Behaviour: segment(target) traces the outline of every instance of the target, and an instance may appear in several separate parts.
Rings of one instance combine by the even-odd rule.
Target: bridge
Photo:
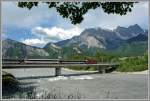
[[[93,66],[97,67],[97,68],[100,74],[101,73],[106,73],[106,69],[117,67],[120,64],[114,63],[98,63],[100,62],[96,63],[87,63],[85,60],[81,61],[77,60],[79,61],[64,60],[56,59],[2,59],[2,68],[5,69],[11,69],[18,68],[16,69],[29,68],[55,68],[55,76],[57,76],[61,75],[61,68],[66,67],[80,67],[78,66],[87,67]]]

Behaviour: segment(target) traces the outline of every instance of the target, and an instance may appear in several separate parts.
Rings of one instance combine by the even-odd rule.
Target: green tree
[[[104,11],[105,12],[109,14],[113,14],[126,15],[128,11],[129,12],[133,11],[132,10],[131,7],[132,9],[134,2],[42,2],[47,4],[49,8],[54,8],[52,7],[56,8],[57,11],[62,17],[70,19],[71,23],[73,24],[77,24],[81,23],[83,19],[83,15],[87,13],[89,11],[87,10],[93,9],[97,9],[95,8],[101,7]],[[30,10],[32,7],[37,6],[38,6],[39,2],[18,2],[18,7],[24,8],[28,8]]]
[[[144,59],[147,64],[148,62],[148,52],[147,50],[144,54]]]

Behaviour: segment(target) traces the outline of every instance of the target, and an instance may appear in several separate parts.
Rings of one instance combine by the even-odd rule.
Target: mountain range
[[[135,24],[136,25],[132,25],[127,28],[118,26],[117,28],[113,30],[103,29],[99,27],[97,28],[90,28],[86,29],[78,36],[74,36],[73,38],[61,41],[55,43],[51,43],[51,42],[47,44],[42,48],[39,48],[27,45],[24,44],[13,40],[8,39],[4,40],[2,46],[3,46],[2,50],[3,54],[3,58],[58,58],[58,56],[63,54],[63,57],[66,57],[74,54],[78,54],[93,55],[97,52],[100,51],[113,54],[128,56],[136,55],[140,55],[144,53],[148,48],[148,30],[146,30],[142,29],[139,25]]]

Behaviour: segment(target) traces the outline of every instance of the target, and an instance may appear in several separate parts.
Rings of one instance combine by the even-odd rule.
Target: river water
[[[148,75],[146,74],[120,74],[112,73],[104,74],[100,74],[96,72],[86,72],[82,71],[82,72],[71,71],[64,69],[62,69],[62,75],[57,77],[53,76],[55,75],[55,70],[51,68],[51,69],[46,68],[42,69],[5,69],[2,71],[6,71],[13,74],[21,83],[20,87],[24,89],[19,92],[15,93],[12,95],[3,95],[4,97],[2,98],[14,98],[31,99],[29,98],[36,99],[40,99],[38,98],[47,99],[147,99],[148,97]]]

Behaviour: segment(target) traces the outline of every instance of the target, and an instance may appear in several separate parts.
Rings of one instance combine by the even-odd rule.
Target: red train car
[[[97,61],[96,60],[88,59],[84,62],[87,64],[97,64]]]

